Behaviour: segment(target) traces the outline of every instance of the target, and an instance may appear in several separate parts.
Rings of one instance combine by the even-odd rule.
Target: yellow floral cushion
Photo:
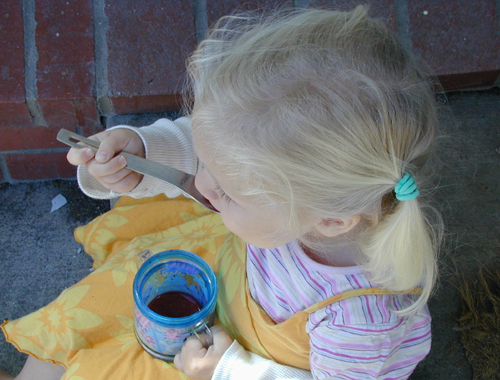
[[[220,217],[194,202],[185,198],[169,199],[163,196],[139,200],[123,197],[111,211],[100,216],[86,226],[78,227],[75,232],[75,239],[84,245],[85,251],[93,257],[95,270],[83,280],[66,290],[54,301],[42,309],[19,319],[6,322],[1,326],[7,340],[15,345],[18,349],[39,359],[63,365],[68,369],[62,380],[132,379],[152,378],[174,379],[186,379],[172,364],[153,358],[143,350],[136,340],[133,329],[133,308],[132,285],[138,267],[137,254],[148,248],[154,253],[170,249],[183,249],[199,254],[213,267],[216,252],[222,247],[227,252],[244,252],[244,243],[228,232]],[[244,268],[237,271],[238,276],[244,276]]]

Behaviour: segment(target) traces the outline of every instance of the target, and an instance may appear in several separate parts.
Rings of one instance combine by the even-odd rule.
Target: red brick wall
[[[191,1],[177,0],[2,0],[0,22],[0,182],[7,182],[74,177],[76,171],[65,160],[66,147],[56,141],[55,136],[61,127],[89,135],[103,129],[106,118],[118,114],[179,110],[183,82],[185,78],[185,60],[210,25],[221,16],[237,9],[251,9],[264,6],[309,7],[346,10],[358,4],[365,4],[367,0],[195,0]],[[485,88],[497,85],[500,72],[500,22],[495,0],[372,0],[371,14],[384,20],[414,52],[421,56],[438,76],[447,91],[471,88]]]

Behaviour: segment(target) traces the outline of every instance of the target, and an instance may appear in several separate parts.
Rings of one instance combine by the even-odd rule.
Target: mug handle
[[[207,348],[213,344],[213,337],[212,333],[210,329],[205,322],[203,324],[195,329],[192,330],[193,335],[197,337],[200,342],[201,342],[204,348]]]

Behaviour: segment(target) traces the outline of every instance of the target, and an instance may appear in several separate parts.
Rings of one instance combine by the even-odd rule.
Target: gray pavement
[[[7,319],[14,319],[32,312],[52,301],[65,289],[89,274],[92,263],[90,257],[83,252],[80,245],[73,239],[73,230],[79,225],[87,223],[95,217],[109,209],[109,201],[97,201],[88,198],[80,191],[75,181],[56,180],[12,185],[0,183],[0,290],[0,321]],[[20,353],[11,345],[5,342],[4,336],[0,332],[0,368],[16,375],[23,365],[26,355]],[[59,193],[67,199],[68,203],[60,209],[51,213],[51,202]]]
[[[500,267],[500,89],[481,92],[468,92],[448,94],[444,106],[442,121],[444,136],[441,140],[435,161],[431,168],[436,174],[437,188],[434,192],[436,204],[443,212],[447,226],[446,250],[441,257],[440,285],[430,303],[433,320],[433,346],[430,355],[421,363],[412,377],[413,380],[451,379],[456,380],[472,380],[472,369],[467,361],[460,340],[457,320],[461,309],[459,297],[455,286],[460,283],[461,275],[474,279],[479,266]],[[0,184],[0,290],[0,320],[16,318],[36,310],[51,301],[64,289],[87,275],[91,267],[91,261],[72,237],[75,226],[86,223],[109,208],[108,202],[88,199],[79,191],[75,181],[53,181],[13,184]],[[0,336],[0,367],[14,374],[20,370],[26,356],[18,352]],[[58,194],[65,196],[69,203],[51,214],[51,200]]]

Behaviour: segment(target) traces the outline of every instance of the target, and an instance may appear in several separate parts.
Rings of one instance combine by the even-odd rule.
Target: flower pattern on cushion
[[[105,263],[106,264],[100,267],[96,272],[106,271],[110,271],[115,284],[118,287],[122,286],[126,283],[128,276],[134,277],[138,269],[136,259],[137,255],[139,251],[132,249],[126,249],[119,253],[110,257]]]
[[[121,348],[122,351],[126,350],[132,346],[135,342],[136,344],[136,339],[134,331],[134,320],[125,316],[120,315],[116,315],[116,317],[124,329],[115,331],[109,335],[119,340],[123,344]]]
[[[40,359],[50,359],[46,351],[52,351],[54,361],[65,362],[66,353],[79,349],[91,346],[81,334],[80,331],[96,327],[102,323],[102,319],[97,315],[87,310],[77,307],[90,288],[90,285],[81,285],[66,290],[53,302],[45,307],[20,319],[12,326],[7,325],[6,330],[13,339],[17,335],[27,347],[23,349],[30,351]]]
[[[191,251],[193,247],[201,247],[214,254],[216,253],[216,246],[214,237],[225,235],[228,233],[227,229],[218,215],[208,215],[193,221],[188,222],[164,232],[160,235],[162,240],[168,240],[169,245],[178,247],[180,249]]]
[[[79,369],[80,365],[79,363],[75,363],[75,364],[69,367],[64,375],[61,380],[85,380],[83,377],[79,376],[75,376],[73,375],[75,371],[76,371]]]
[[[146,200],[136,200],[122,197],[115,208],[86,225],[76,228],[75,237],[93,258],[95,271],[60,295],[54,302],[36,312],[17,320],[4,323],[2,327],[8,341],[13,343],[21,351],[39,358],[64,365],[68,369],[61,380],[88,380],[154,378],[167,378],[171,380],[186,380],[186,376],[177,370],[174,365],[154,358],[144,351],[136,339],[134,329],[134,307],[132,293],[132,283],[138,267],[137,255],[145,249],[149,249],[154,253],[170,249],[185,249],[203,257],[210,265],[214,265],[216,254],[222,248],[240,256],[244,251],[244,245],[230,234],[223,224],[220,215],[214,214],[191,200],[180,198],[168,200],[163,197],[156,197]],[[229,272],[232,280],[244,275],[244,271],[232,265],[222,265],[223,272]]]

